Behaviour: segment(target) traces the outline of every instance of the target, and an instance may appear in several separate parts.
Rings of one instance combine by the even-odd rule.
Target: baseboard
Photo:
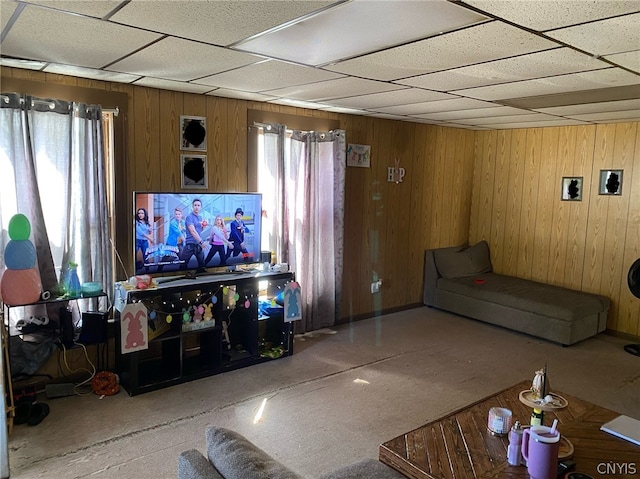
[[[351,322],[356,321],[362,320],[393,313],[411,309],[419,308],[425,305],[422,303],[414,303],[410,304],[378,311],[374,311],[346,317],[341,318],[335,321],[335,325],[346,324]]]
[[[625,333],[610,329],[605,329],[604,334],[624,339],[632,342],[639,343],[640,343],[640,336],[636,336],[628,333]]]

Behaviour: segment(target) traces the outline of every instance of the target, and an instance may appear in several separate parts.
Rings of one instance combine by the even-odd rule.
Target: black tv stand
[[[189,278],[180,276],[159,283],[156,288],[126,291],[125,304],[136,303],[155,313],[147,318],[149,323],[147,349],[122,354],[121,308],[115,311],[116,327],[116,369],[120,377],[121,384],[131,396],[244,367],[293,355],[293,323],[285,321],[284,311],[271,306],[267,312],[262,306],[275,303],[281,296],[287,283],[295,279],[293,272],[276,273],[271,272],[249,273],[242,271],[212,273]],[[196,306],[203,306],[206,312],[196,320],[194,310]]]

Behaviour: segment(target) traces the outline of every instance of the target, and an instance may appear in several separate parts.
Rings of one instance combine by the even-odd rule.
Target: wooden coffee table
[[[518,393],[531,387],[531,381],[524,381],[511,387],[382,444],[379,448],[379,460],[408,477],[416,479],[505,478],[529,478],[526,466],[509,466],[506,459],[508,442],[508,437],[493,436],[487,429],[488,410],[495,406],[509,408],[513,413],[514,419],[528,426],[531,413],[531,409],[520,402]],[[637,477],[640,472],[640,447],[629,442],[599,430],[600,426],[619,415],[618,413],[557,391],[553,391],[568,400],[568,406],[561,410],[545,413],[544,424],[550,426],[556,416],[559,422],[558,429],[574,446],[572,458],[576,465],[575,470],[589,475],[597,479],[612,477]],[[615,473],[605,471],[606,464],[626,465],[622,472],[619,467]]]

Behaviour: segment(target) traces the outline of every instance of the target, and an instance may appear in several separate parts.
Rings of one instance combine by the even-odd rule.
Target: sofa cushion
[[[320,476],[320,479],[406,479],[403,475],[379,461],[374,459],[369,458],[341,468]]]
[[[224,479],[207,459],[197,450],[191,449],[181,453],[178,457],[178,478],[183,479]]]
[[[206,433],[207,453],[210,461],[220,474],[226,479],[301,479],[303,478],[274,459],[243,436],[237,432],[216,426],[207,426]]]
[[[434,258],[437,269],[441,276],[448,279],[470,276],[490,272],[492,271],[489,248],[486,241],[482,241],[465,249],[455,248],[443,248],[434,250]]]
[[[438,288],[449,292],[458,294],[466,297],[503,305],[512,308],[566,321],[575,321],[590,315],[607,311],[610,305],[610,300],[606,297],[524,279],[492,273],[478,275],[474,278],[467,277],[438,280]]]

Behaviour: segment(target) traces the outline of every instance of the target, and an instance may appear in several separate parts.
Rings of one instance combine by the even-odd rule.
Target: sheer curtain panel
[[[343,265],[344,193],[346,158],[344,129],[324,132],[289,130],[281,125],[263,125],[263,139],[259,175],[259,183],[271,235],[271,249],[275,239],[278,262],[288,262],[302,288],[302,321],[296,322],[296,332],[300,333],[332,326],[339,315]]]
[[[8,224],[12,216],[18,213],[24,214],[31,222],[32,240],[36,248],[38,265],[44,290],[53,290],[57,285],[61,269],[71,261],[78,263],[78,274],[82,282],[96,281],[101,283],[105,291],[110,292],[111,268],[110,249],[101,107],[58,100],[40,99],[4,92],[0,98],[0,223],[2,227],[0,249],[4,250],[9,239],[7,234]],[[4,258],[0,258],[0,268],[4,269]]]

